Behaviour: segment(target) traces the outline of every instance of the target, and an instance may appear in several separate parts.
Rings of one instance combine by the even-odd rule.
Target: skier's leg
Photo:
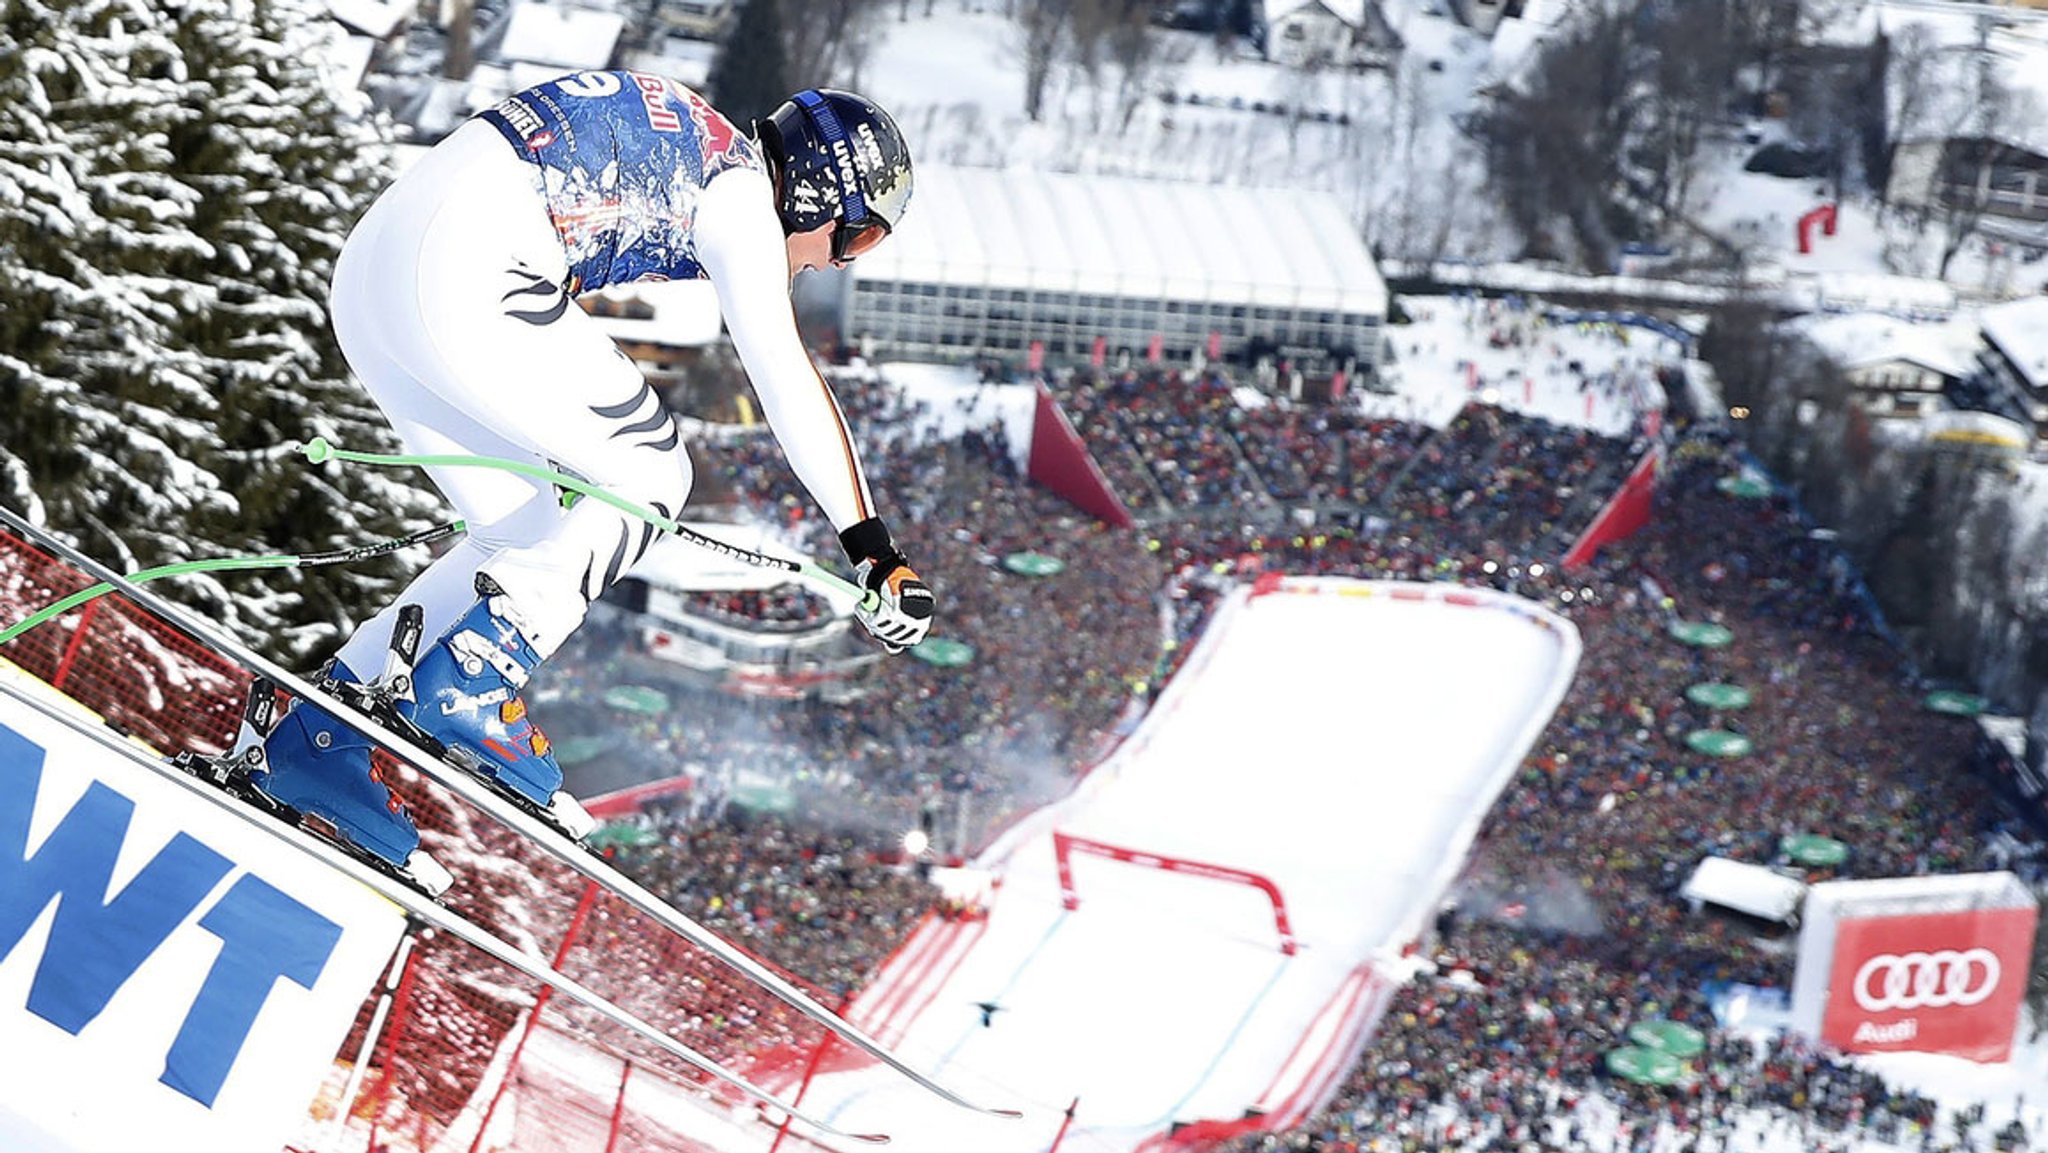
[[[547,530],[523,540],[501,533],[502,546],[480,563],[473,605],[428,648],[415,669],[416,723],[450,748],[452,755],[538,804],[555,804],[562,774],[542,735],[532,727],[519,693],[532,673],[582,621],[590,603],[645,550],[657,530],[597,500],[584,499],[562,512],[549,491]],[[476,414],[486,401],[471,382],[492,381],[489,429],[511,445],[495,454],[549,462],[671,518],[680,514],[690,483],[688,460],[674,419],[612,342],[581,310],[563,300],[546,323],[460,313],[441,329],[448,360],[468,369],[434,381],[436,394]]]
[[[404,440],[422,450],[467,452],[561,466],[609,490],[673,516],[679,513],[692,479],[678,428],[637,369],[599,325],[566,297],[567,263],[560,240],[532,183],[532,170],[487,126],[472,123],[428,154],[377,208],[387,216],[371,261],[363,261],[359,291],[347,274],[337,276],[336,327],[351,361]],[[600,502],[584,501],[562,514],[551,486],[495,470],[431,470],[434,479],[496,555],[483,566],[532,618],[540,648],[549,654],[580,622],[588,604],[644,549],[654,530]],[[421,175],[432,177],[431,195],[408,195]]]
[[[558,464],[620,495],[675,517],[688,493],[690,474],[678,427],[628,358],[565,294],[566,258],[525,167],[493,132],[456,136],[428,157],[468,157],[434,174],[443,184],[433,199],[386,198],[400,211],[379,237],[378,260],[392,274],[368,276],[355,321],[336,320],[352,361],[409,446]],[[418,725],[478,771],[544,805],[560,785],[560,770],[517,695],[529,675],[580,624],[589,604],[647,546],[654,530],[596,500],[561,511],[551,487],[501,473],[447,469],[434,478],[472,524],[485,559],[469,553],[422,578],[438,603],[454,603],[460,578],[475,569],[489,575],[446,631],[428,621],[427,636],[438,636],[414,669]],[[364,637],[363,649],[374,647],[380,628]]]
[[[330,304],[337,337],[356,374],[391,420],[402,442],[414,452],[456,451],[500,454],[518,450],[422,385],[407,355],[423,344],[413,265],[419,254],[421,235],[446,203],[480,192],[474,176],[492,157],[473,139],[427,155],[380,199],[349,236],[338,258]],[[313,702],[296,701],[265,742],[263,765],[251,777],[256,787],[300,812],[320,818],[361,849],[402,867],[417,853],[418,832],[402,804],[373,770],[370,742]],[[506,474],[434,469],[434,479],[469,524],[469,536],[418,577],[398,604],[420,603],[438,628],[454,620],[476,599],[473,587],[477,567],[509,543],[544,537],[557,515],[545,487]],[[353,684],[381,673],[398,607],[394,605],[357,630],[330,670],[335,679]],[[517,201],[518,185],[510,184],[495,195]]]
[[[486,560],[510,545],[547,536],[561,512],[552,489],[513,474],[490,470],[433,468],[429,474],[468,527],[463,537],[420,572],[392,604],[359,626],[337,655],[341,661],[373,678],[383,668],[400,610],[407,605],[420,606],[425,637],[436,637],[475,601],[475,574]],[[525,451],[475,426],[465,414],[450,410],[432,394],[415,386],[409,395],[385,385],[382,392],[393,397],[385,413],[406,452],[421,455],[485,455],[526,459]],[[381,378],[393,380],[396,369]]]

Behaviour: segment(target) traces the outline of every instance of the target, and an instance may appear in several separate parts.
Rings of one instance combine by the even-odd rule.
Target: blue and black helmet
[[[837,220],[832,239],[832,259],[845,262],[869,250],[898,225],[910,199],[913,183],[911,157],[895,122],[871,101],[851,93],[830,89],[809,89],[798,93],[756,124],[756,135],[770,161],[777,184],[778,210],[787,234],[806,232]]]

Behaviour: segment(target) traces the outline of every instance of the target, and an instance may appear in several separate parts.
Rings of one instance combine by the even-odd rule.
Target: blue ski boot
[[[596,823],[571,796],[561,791],[563,774],[545,734],[531,722],[519,693],[542,660],[512,600],[487,576],[479,574],[475,585],[480,598],[420,658],[412,671],[412,725],[443,747],[446,759],[522,800],[575,841],[588,834]]]
[[[406,875],[432,896],[452,885],[452,876],[420,848],[420,836],[402,801],[382,780],[372,761],[373,741],[309,700],[296,700],[264,740],[261,760],[250,772],[250,784],[271,799],[287,806],[324,832]],[[335,662],[329,680],[351,684],[362,683],[347,667]]]

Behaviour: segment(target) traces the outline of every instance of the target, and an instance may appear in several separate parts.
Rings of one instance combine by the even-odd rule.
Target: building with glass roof
[[[1336,198],[1327,192],[1209,185],[1132,178],[922,165],[907,219],[889,241],[851,265],[840,299],[842,333],[874,356],[951,359],[980,355],[1020,358],[1036,340],[1050,362],[1079,362],[1101,350],[1108,358],[1145,358],[1156,346],[1162,359],[1183,362],[1198,354],[1241,360],[1284,359],[1305,370],[1344,368],[1369,374],[1379,357],[1388,292],[1369,251]]]

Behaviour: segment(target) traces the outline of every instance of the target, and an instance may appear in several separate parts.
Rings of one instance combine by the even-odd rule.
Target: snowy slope
[[[1459,591],[1465,606],[1420,598],[1448,591],[1356,582],[1312,582],[1303,590],[1238,600],[1225,610],[1146,723],[1067,805],[1038,815],[1005,837],[983,861],[1003,879],[986,927],[967,932],[965,952],[881,976],[852,1011],[855,1018],[948,1080],[1029,1110],[1023,1123],[981,1120],[929,1100],[884,1073],[854,1070],[821,1077],[805,1100],[837,1124],[892,1132],[903,1151],[1043,1149],[1073,1097],[1083,1099],[1065,1149],[1130,1149],[1177,1121],[1236,1118],[1257,1102],[1294,1099],[1305,1109],[1348,1062],[1296,1061],[1304,1044],[1333,1046],[1332,1008],[1360,966],[1391,963],[1419,928],[1469,847],[1477,822],[1555,706],[1577,662],[1576,632],[1523,601]],[[1302,948],[1283,956],[1266,899],[1251,888],[1093,858],[1075,860],[1079,908],[1062,909],[1049,837],[1055,828],[1114,844],[1262,873],[1280,886]],[[999,1005],[984,1027],[979,1003]]]

